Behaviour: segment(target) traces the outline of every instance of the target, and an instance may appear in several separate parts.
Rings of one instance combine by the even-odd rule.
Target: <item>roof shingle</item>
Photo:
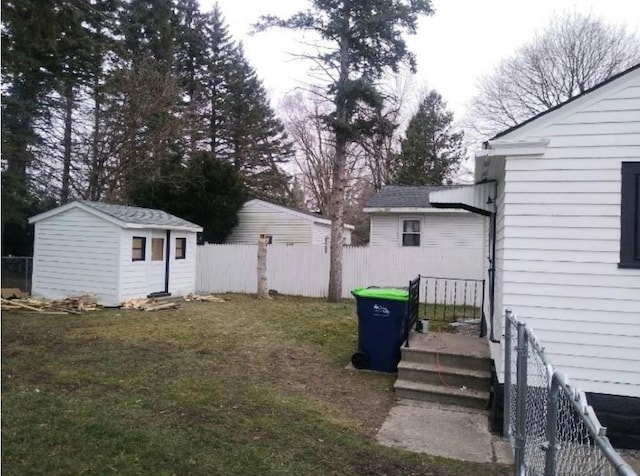
[[[429,193],[436,191],[447,189],[463,187],[463,185],[418,186],[411,186],[393,185],[383,187],[379,192],[366,203],[365,208],[430,208],[429,197]]]
[[[110,204],[83,200],[79,200],[79,202],[100,212],[127,223],[146,225],[155,225],[199,229],[200,227],[195,224],[160,210],[129,206]]]

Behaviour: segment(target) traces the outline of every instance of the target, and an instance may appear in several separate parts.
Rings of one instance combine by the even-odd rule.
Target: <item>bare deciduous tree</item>
[[[374,190],[378,191],[392,180],[394,159],[399,151],[402,127],[405,122],[412,116],[408,108],[419,95],[414,80],[415,76],[405,67],[398,72],[391,75],[380,88],[384,101],[384,105],[378,113],[377,121],[378,125],[370,136],[360,138],[359,145],[363,148],[365,164],[369,171],[371,184]]]
[[[594,16],[573,12],[555,18],[548,27],[519,49],[512,57],[501,62],[492,73],[482,78],[479,83],[479,92],[470,105],[467,122],[479,135],[486,137],[518,124],[535,115],[559,104],[583,92],[640,61],[640,38],[623,27],[605,23],[602,19]]]
[[[301,176],[305,195],[309,197],[312,208],[327,216],[331,215],[331,199],[333,165],[335,158],[335,137],[324,119],[331,106],[328,102],[322,99],[320,95],[305,96],[298,92],[284,98],[280,106],[280,110],[284,119],[286,131],[295,144],[297,152],[294,158],[295,163]],[[364,154],[362,148],[354,143],[347,145],[345,176],[347,185],[345,189],[345,199],[349,202],[354,183],[362,179],[367,170],[362,160]]]

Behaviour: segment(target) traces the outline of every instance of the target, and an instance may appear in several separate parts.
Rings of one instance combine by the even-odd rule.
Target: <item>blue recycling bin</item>
[[[355,368],[394,373],[400,360],[400,350],[404,335],[404,326],[408,300],[408,290],[397,288],[357,288],[352,291],[357,303],[358,329],[358,351],[352,356],[352,363]]]

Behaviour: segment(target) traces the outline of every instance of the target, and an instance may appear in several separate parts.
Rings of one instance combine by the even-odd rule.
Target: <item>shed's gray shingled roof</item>
[[[366,203],[365,208],[403,208],[407,207],[414,208],[430,208],[429,197],[429,193],[440,190],[463,187],[459,185],[429,186],[408,186],[397,185],[393,186],[385,186],[373,197]]]
[[[200,226],[160,210],[136,207],[103,203],[83,200],[79,200],[79,202],[96,210],[111,216],[123,222],[134,224],[147,225],[155,225],[199,229]]]

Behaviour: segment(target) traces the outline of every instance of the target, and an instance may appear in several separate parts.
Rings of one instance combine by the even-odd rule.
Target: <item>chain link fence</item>
[[[1,282],[2,288],[17,288],[24,292],[29,293],[31,292],[33,261],[33,257],[2,257],[1,268]]]
[[[588,404],[584,393],[571,385],[563,374],[555,372],[542,347],[533,333],[507,309],[505,323],[505,404],[504,433],[514,449],[515,476],[572,476],[585,475],[602,476],[613,475],[638,476],[612,447],[606,435],[606,428],[601,426],[592,408]]]

